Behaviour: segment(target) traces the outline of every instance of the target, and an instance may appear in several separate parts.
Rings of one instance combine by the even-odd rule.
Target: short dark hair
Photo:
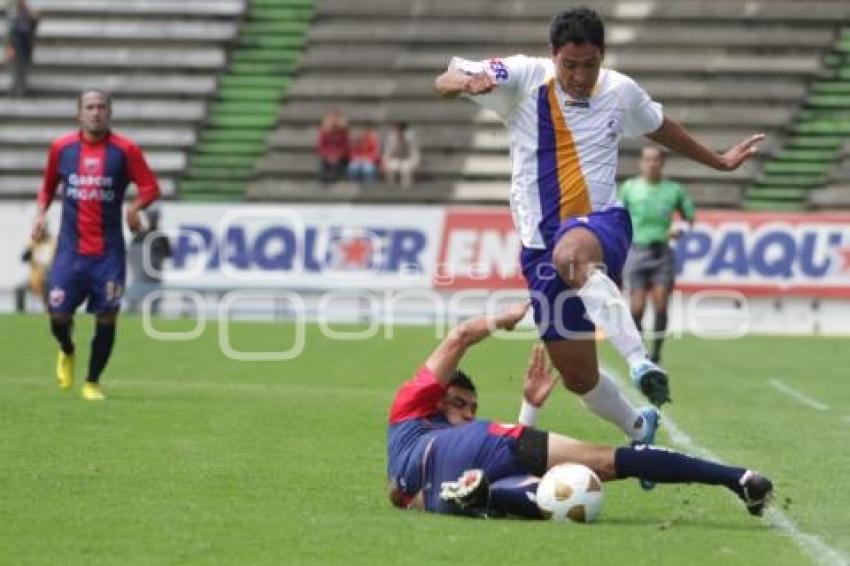
[[[566,10],[556,15],[553,20],[550,29],[550,42],[555,52],[568,43],[579,45],[589,43],[598,47],[600,51],[604,51],[605,39],[604,23],[597,12],[589,8],[580,7]]]
[[[80,92],[77,101],[78,110],[82,108],[83,99],[87,94],[96,93],[102,96],[105,100],[108,108],[111,108],[112,104],[112,97],[111,93],[105,90],[98,88],[86,88]]]
[[[457,369],[448,384],[449,387],[456,387],[470,391],[475,394],[476,392],[476,388],[470,376],[461,370]]]

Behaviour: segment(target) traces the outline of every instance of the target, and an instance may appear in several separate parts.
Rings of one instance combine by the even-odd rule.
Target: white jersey
[[[449,67],[467,73],[485,72],[499,85],[489,94],[470,96],[476,103],[497,113],[505,123],[509,133],[512,164],[511,209],[515,225],[525,247],[544,249],[563,220],[620,205],[617,199],[616,178],[619,142],[622,137],[638,137],[657,130],[663,121],[662,109],[632,78],[610,69],[603,69],[589,99],[571,99],[555,79],[554,63],[551,59],[517,55],[506,58],[475,62],[453,57]]]

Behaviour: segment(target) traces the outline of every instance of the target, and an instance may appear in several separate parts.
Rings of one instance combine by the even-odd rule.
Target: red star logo
[[[342,262],[345,267],[362,267],[367,265],[372,252],[372,244],[368,237],[353,238],[339,245],[342,256]]]

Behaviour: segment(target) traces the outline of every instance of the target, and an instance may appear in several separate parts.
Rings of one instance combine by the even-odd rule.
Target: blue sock
[[[69,355],[74,353],[74,346],[71,338],[71,334],[73,323],[70,321],[58,321],[52,318],[50,320],[51,332],[59,343],[61,349],[64,353]]]
[[[723,485],[739,494],[742,487],[737,483],[746,470],[742,468],[728,466],[685,455],[663,447],[644,445],[638,445],[634,447],[625,447],[617,449],[615,453],[615,467],[619,478],[635,477],[661,483],[698,483],[714,485]]]
[[[539,520],[542,516],[534,498],[540,480],[535,476],[525,475],[504,478],[490,484],[490,490],[488,510],[488,516],[495,517],[509,515]]]
[[[116,327],[115,324],[105,324],[97,323],[91,345],[91,355],[89,363],[89,374],[87,378],[87,382],[97,383],[104,368],[110,356],[113,347]]]

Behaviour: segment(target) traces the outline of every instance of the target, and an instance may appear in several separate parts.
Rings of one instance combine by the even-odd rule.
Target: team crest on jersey
[[[64,302],[65,296],[65,292],[62,288],[55,287],[50,290],[49,297],[49,305],[54,308],[58,307]]]
[[[617,141],[621,131],[620,125],[617,119],[611,118],[606,125],[606,138],[610,141]]]
[[[84,168],[88,170],[95,170],[99,168],[100,164],[100,159],[96,157],[85,157],[83,164]]]

